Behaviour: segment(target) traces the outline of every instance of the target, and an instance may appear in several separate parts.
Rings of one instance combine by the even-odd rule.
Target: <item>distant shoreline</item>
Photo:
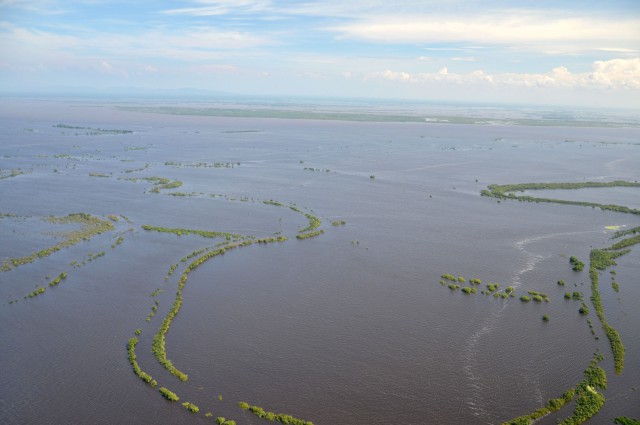
[[[246,108],[163,106],[116,106],[116,109],[123,111],[175,115],[251,118],[298,119],[364,122],[393,122],[468,125],[502,125],[576,127],[603,127],[607,128],[640,127],[640,122],[626,122],[596,121],[587,119],[565,118],[507,118],[454,115],[429,115],[364,112],[342,111],[320,111],[300,109],[282,109],[258,107],[248,104]]]

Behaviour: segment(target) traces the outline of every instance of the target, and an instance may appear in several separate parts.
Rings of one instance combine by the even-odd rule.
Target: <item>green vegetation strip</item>
[[[45,287],[40,287],[35,290],[31,292],[24,297],[26,299],[35,297],[44,293],[46,289]]]
[[[318,231],[313,231],[311,232],[298,234],[296,237],[299,239],[306,239],[314,237],[320,235],[324,233],[324,230],[316,230]]]
[[[62,272],[57,276],[55,278],[48,282],[48,286],[51,287],[57,286],[62,280],[66,279],[67,275],[67,273],[66,272]],[[24,295],[24,299],[31,298],[33,298],[44,293],[46,291],[46,287],[39,287],[25,296]]]
[[[168,400],[174,402],[179,401],[179,397],[176,394],[164,387],[159,387],[159,391],[162,395],[164,397]]]
[[[159,193],[160,190],[177,188],[182,186],[182,182],[178,180],[172,181],[168,178],[153,176],[154,177],[136,178],[121,178],[124,180],[136,182],[141,181],[147,181],[153,183],[153,187],[150,191],[154,193]]]
[[[233,420],[227,420],[226,418],[222,417],[217,417],[216,420],[216,424],[221,425],[236,425],[236,422]]]
[[[49,286],[51,287],[56,286],[63,280],[67,278],[67,274],[66,272],[62,272],[55,278],[48,283]]]
[[[169,233],[174,234],[180,236],[184,235],[193,234],[208,238],[224,238],[228,241],[235,239],[239,239],[243,237],[242,235],[225,232],[222,232],[199,230],[180,228],[169,228],[147,225],[143,225],[142,228],[148,231],[154,231],[164,233]]]
[[[142,371],[137,362],[137,357],[135,353],[135,349],[138,342],[138,338],[133,337],[128,341],[127,348],[129,361],[132,366],[134,373],[141,379],[147,383],[152,387],[156,387],[157,383],[152,377],[143,371]]]
[[[287,414],[278,414],[270,412],[266,412],[263,408],[257,406],[253,406],[245,402],[239,402],[238,405],[242,410],[248,410],[260,418],[274,422],[280,422],[287,425],[313,425],[312,421],[307,421],[299,419]]]
[[[304,214],[307,219],[308,219],[309,225],[305,228],[301,230],[300,229],[300,233],[305,233],[303,232],[311,231],[317,228],[321,225],[321,222],[319,218],[308,213]]]
[[[158,193],[161,191],[159,190],[171,189],[181,187],[183,183],[178,180],[177,180],[164,184],[154,185],[154,186],[150,191],[154,193]]]
[[[33,262],[39,258],[44,258],[64,248],[72,246],[82,241],[88,240],[97,235],[114,229],[113,225],[110,221],[102,220],[100,218],[84,213],[76,213],[61,217],[47,217],[47,221],[54,224],[80,224],[82,228],[64,233],[64,239],[58,243],[52,246],[36,252],[24,257],[18,257],[9,259],[3,262],[0,271],[4,272],[16,267]]]
[[[503,423],[502,425],[529,425],[534,421],[558,410],[573,399],[575,394],[575,389],[572,388],[564,392],[560,398],[552,399],[548,400],[545,407],[538,409],[530,414],[519,417]]]
[[[75,126],[64,124],[53,125],[54,128],[58,128],[72,130],[87,130],[87,135],[106,134],[131,134],[134,132],[129,130],[109,129],[94,128],[90,127],[79,126]]]
[[[31,173],[31,171],[24,171],[20,169],[8,170],[1,170],[0,168],[0,180],[14,177],[25,174]]]
[[[559,425],[578,425],[583,423],[595,415],[601,409],[605,402],[604,396],[595,389],[607,389],[607,379],[605,371],[596,364],[603,359],[602,355],[596,355],[584,372],[584,378],[577,386],[577,399],[574,408],[573,415],[559,422]]]
[[[171,166],[179,168],[191,167],[194,168],[233,168],[236,166],[240,166],[239,162],[235,163],[229,162],[216,162],[212,163],[204,162],[181,162],[169,161],[164,163],[167,166]]]
[[[502,423],[502,425],[530,425],[535,421],[561,408],[572,400],[577,392],[578,397],[574,407],[574,412],[572,416],[563,420],[560,425],[580,425],[598,412],[604,404],[605,398],[594,389],[606,389],[607,385],[607,380],[605,371],[596,364],[603,359],[602,355],[595,355],[593,359],[585,371],[583,380],[577,385],[577,389],[572,388],[564,392],[562,397],[549,400],[546,405],[530,414],[518,417]]]
[[[199,411],[199,407],[196,405],[192,403],[188,402],[185,402],[181,404],[184,407],[192,413],[198,413]]]
[[[620,416],[615,418],[614,422],[615,424],[624,425],[640,425],[640,420],[632,418],[624,417],[625,416]]]
[[[602,250],[595,249],[590,252],[590,263],[589,274],[591,282],[591,301],[596,311],[596,313],[609,340],[614,359],[614,365],[616,374],[621,374],[624,368],[625,349],[620,336],[616,329],[609,325],[605,317],[603,306],[599,290],[599,270],[603,270],[607,267],[616,264],[613,259],[630,251],[611,252]]]
[[[616,181],[611,182],[593,182],[571,183],[528,183],[505,185],[489,185],[487,190],[481,191],[481,195],[501,199],[510,199],[531,202],[541,202],[583,206],[587,206],[612,211],[640,215],[640,210],[618,205],[593,203],[593,202],[574,201],[526,196],[518,196],[513,192],[519,192],[527,190],[552,190],[563,189],[568,190],[584,188],[636,187],[640,187],[640,182]]]

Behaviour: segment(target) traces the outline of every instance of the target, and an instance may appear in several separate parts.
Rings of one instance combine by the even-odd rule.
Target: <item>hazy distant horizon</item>
[[[250,105],[254,104],[269,105],[273,103],[311,107],[311,104],[320,107],[328,105],[337,106],[357,106],[363,108],[367,107],[394,106],[437,108],[456,108],[456,116],[465,116],[464,109],[480,110],[545,110],[559,112],[575,112],[594,113],[606,115],[620,113],[624,115],[637,113],[640,107],[619,105],[601,106],[586,104],[556,104],[540,102],[529,102],[515,101],[511,102],[471,100],[406,98],[326,95],[306,95],[264,94],[229,92],[187,87],[172,89],[144,89],[137,87],[112,87],[101,89],[62,87],[52,87],[45,90],[24,91],[14,90],[0,90],[0,103],[14,101],[103,101],[129,103],[159,102],[157,101],[202,104],[206,104],[213,107],[217,104],[233,103]]]
[[[603,4],[567,0],[552,2],[509,2],[505,0],[482,2],[446,2],[401,0],[393,3],[367,0],[341,1],[197,0],[148,2],[98,1],[20,0],[0,2],[0,93],[38,93],[65,86],[79,92],[108,90],[112,87],[135,87],[141,90],[178,90],[182,87],[250,95],[313,96],[421,100],[640,108],[640,3],[620,0]]]

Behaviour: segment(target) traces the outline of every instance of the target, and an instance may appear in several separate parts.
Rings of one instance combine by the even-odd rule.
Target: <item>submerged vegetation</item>
[[[74,126],[66,124],[57,124],[52,127],[66,130],[83,130],[85,133],[79,133],[76,131],[74,135],[108,135],[106,134],[114,135],[131,134],[134,132],[130,130],[110,129],[105,129],[89,127],[79,126]]]
[[[240,162],[232,163],[234,162],[216,162],[212,163],[208,162],[182,162],[168,161],[164,163],[167,166],[172,166],[178,168],[235,168],[236,166],[240,166]]]
[[[301,230],[300,229],[300,233],[311,231],[317,228],[321,225],[321,222],[319,218],[315,216],[308,213],[304,213],[305,217],[307,218],[309,223],[308,226]]]
[[[563,393],[562,397],[548,400],[545,407],[540,408],[532,413],[502,423],[502,425],[528,425],[541,418],[561,408],[567,403],[571,402],[575,395],[575,389],[571,388]]]
[[[49,223],[56,224],[80,224],[80,229],[68,231],[63,233],[63,240],[54,245],[23,257],[11,258],[3,262],[0,271],[8,271],[15,267],[34,262],[37,259],[46,257],[60,250],[74,245],[80,242],[88,240],[97,235],[114,229],[113,224],[109,221],[104,220],[86,213],[75,213],[62,217],[55,217],[51,216],[46,218]]]
[[[17,169],[9,170],[4,170],[0,169],[0,180],[14,177],[25,174],[31,173],[31,170],[26,171],[26,170]]]
[[[199,411],[199,407],[196,405],[190,402],[186,402],[182,403],[183,408],[184,407],[192,413],[198,413]]]
[[[583,423],[595,415],[601,409],[605,402],[605,397],[596,389],[607,389],[607,380],[605,371],[596,364],[604,358],[600,355],[596,355],[585,371],[583,380],[576,386],[577,399],[574,406],[573,415],[559,422],[559,425],[578,425]]]
[[[27,294],[24,298],[26,299],[35,297],[44,293],[46,289],[45,287],[40,287]]]
[[[640,420],[632,418],[625,417],[623,416],[619,416],[614,419],[614,423],[620,425],[640,425]]]
[[[570,263],[574,271],[582,271],[584,267],[584,263],[574,256],[571,256],[570,259]]]
[[[56,286],[63,280],[67,278],[67,274],[66,272],[62,272],[55,278],[48,283],[49,286],[51,287]]]
[[[216,424],[221,425],[236,425],[236,422],[233,420],[229,420],[223,417],[217,417],[216,420]]]
[[[301,233],[296,236],[299,239],[305,239],[314,237],[320,235],[324,233],[324,230],[321,229],[316,231],[305,233]]]
[[[591,281],[591,301],[596,311],[596,313],[609,340],[614,359],[614,365],[616,374],[621,374],[624,367],[625,348],[623,344],[620,336],[616,329],[609,325],[604,315],[604,311],[599,290],[599,275],[598,270],[603,270],[607,267],[616,263],[613,260],[614,254],[606,251],[598,250],[592,250],[589,274]],[[622,255],[621,253],[614,253]]]
[[[225,232],[210,231],[190,229],[180,228],[169,228],[147,225],[143,225],[142,228],[147,231],[154,231],[164,233],[170,233],[179,236],[192,234],[207,238],[223,238],[228,241],[232,240],[236,240],[242,238],[242,235]]]
[[[558,410],[568,403],[572,400],[577,393],[577,399],[575,403],[573,415],[559,422],[560,425],[578,425],[583,423],[597,413],[602,407],[605,401],[604,396],[596,390],[599,389],[606,389],[607,385],[607,380],[605,371],[597,365],[603,359],[602,355],[595,355],[593,359],[584,372],[584,378],[576,387],[568,390],[559,398],[549,400],[545,406],[530,414],[518,417],[502,423],[502,425],[529,425],[550,413]]]
[[[161,191],[159,190],[172,189],[177,188],[182,186],[182,182],[178,180],[177,180],[166,183],[154,185],[152,189],[150,191],[153,193],[158,193]]]
[[[182,181],[176,180],[172,181],[167,178],[154,176],[152,177],[128,178],[122,178],[122,180],[133,181],[133,182],[144,181],[151,182],[153,185],[149,192],[156,193],[160,193],[160,190],[171,189],[177,188],[183,185]]]
[[[554,203],[570,205],[585,206],[623,213],[640,214],[640,210],[618,205],[602,204],[590,202],[574,201],[536,197],[523,195],[517,195],[513,192],[520,192],[528,190],[553,190],[562,189],[569,190],[585,188],[636,187],[640,187],[640,182],[618,181],[611,182],[592,182],[570,183],[528,183],[504,185],[489,185],[486,190],[481,191],[481,195],[501,199],[510,199],[522,201],[542,203]]]
[[[132,337],[128,342],[127,349],[129,361],[132,366],[134,373],[141,379],[152,387],[156,387],[157,383],[150,375],[141,370],[137,362],[137,357],[135,353],[135,349],[138,343],[138,337]]]
[[[159,387],[159,391],[162,395],[164,397],[168,400],[174,402],[179,401],[180,398],[173,392],[164,387]]]
[[[257,406],[253,406],[248,403],[244,402],[239,402],[238,405],[241,409],[249,411],[260,418],[263,419],[274,422],[280,422],[287,425],[313,425],[312,421],[307,421],[299,419],[287,414],[278,414],[266,411],[262,408]]]

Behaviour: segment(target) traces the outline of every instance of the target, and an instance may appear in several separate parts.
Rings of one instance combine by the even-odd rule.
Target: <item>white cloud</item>
[[[222,57],[226,54],[246,54],[246,50],[274,43],[269,39],[249,32],[235,31],[225,31],[204,27],[194,27],[177,30],[151,30],[136,34],[111,34],[87,32],[78,32],[74,35],[62,35],[51,32],[27,29],[4,22],[0,24],[0,36],[2,40],[0,51],[5,60],[17,63],[45,63],[56,62],[64,67],[64,60],[68,61],[67,66],[71,68],[77,65],[73,59],[80,61],[96,57],[137,61],[141,59],[164,60],[171,59],[189,62],[208,61]]]
[[[379,77],[385,79],[394,81],[409,82],[414,82],[415,78],[411,74],[403,72],[398,72],[387,70],[380,73],[375,73],[367,75],[367,79]]]
[[[54,0],[0,0],[0,7],[19,9],[31,13],[35,13],[45,15],[59,15],[67,13],[69,11],[63,8]]]
[[[268,10],[272,2],[265,0],[200,0],[195,3],[207,5],[201,6],[163,10],[161,13],[170,15],[212,16],[241,12],[259,12]]]
[[[637,54],[639,50],[635,49],[624,48],[604,47],[600,47],[602,48],[597,48],[594,50],[601,51],[618,53]]]
[[[635,50],[640,43],[640,18],[617,19],[594,17],[574,17],[575,13],[567,13],[563,16],[537,11],[503,11],[499,13],[463,16],[447,15],[422,15],[380,16],[362,19],[326,29],[336,33],[338,38],[348,38],[380,43],[473,43],[481,45],[515,46],[521,49],[537,50],[552,53],[580,52],[592,50],[597,46],[607,45],[614,49],[624,49]]]
[[[435,73],[410,73],[387,70],[366,75],[366,80],[379,79],[395,81],[406,83],[421,84],[443,83],[458,85],[481,85],[495,87],[505,87],[514,86],[531,88],[535,87],[546,88],[572,88],[611,89],[618,90],[623,89],[640,90],[640,58],[632,59],[615,59],[607,61],[597,61],[593,63],[592,71],[583,73],[572,73],[565,67],[557,67],[546,73],[505,73],[489,75],[480,70],[465,74],[450,73],[446,67]]]

